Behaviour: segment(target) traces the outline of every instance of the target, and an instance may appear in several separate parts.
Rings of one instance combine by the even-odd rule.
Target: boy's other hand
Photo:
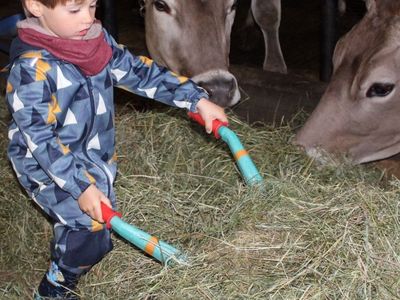
[[[84,191],[78,199],[78,203],[81,210],[87,214],[93,219],[101,223],[105,223],[102,217],[101,202],[105,203],[105,204],[111,208],[111,202],[96,186],[92,184]]]
[[[222,122],[224,123],[228,123],[228,120],[223,108],[212,102],[204,98],[203,98],[198,101],[196,108],[198,112],[203,119],[205,123],[205,128],[207,133],[211,133],[212,131],[212,124],[213,120],[217,119]]]

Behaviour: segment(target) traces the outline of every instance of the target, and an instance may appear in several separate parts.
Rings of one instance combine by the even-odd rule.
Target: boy
[[[86,272],[112,249],[110,234],[104,227],[100,206],[101,201],[109,206],[115,206],[113,183],[116,176],[113,86],[117,86],[162,102],[169,105],[199,112],[206,123],[206,130],[210,133],[213,118],[227,122],[223,109],[207,100],[207,94],[187,78],[179,77],[144,57],[136,57],[117,44],[95,19],[96,0],[23,0],[24,9],[32,16],[18,24],[18,37],[14,40],[11,50],[11,68],[7,85],[7,100],[12,119],[9,129],[9,140],[8,156],[20,183],[39,206],[54,221],[54,237],[51,247],[51,261],[50,268],[41,281],[36,295],[38,299],[49,298],[78,299],[74,291],[80,275]]]

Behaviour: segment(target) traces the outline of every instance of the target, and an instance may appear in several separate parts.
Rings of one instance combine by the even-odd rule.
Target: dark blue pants
[[[103,226],[99,226],[97,231],[92,231],[86,228],[73,228],[57,223],[54,227],[54,238],[51,244],[51,263],[48,271],[43,278],[39,286],[38,292],[40,296],[68,299],[77,299],[72,291],[74,291],[80,276],[88,271],[94,265],[100,261],[107,253],[111,251],[113,246],[110,236],[110,231]]]

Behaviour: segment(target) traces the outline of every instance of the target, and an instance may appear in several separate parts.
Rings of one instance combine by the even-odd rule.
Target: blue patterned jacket
[[[75,201],[87,187],[93,183],[114,202],[113,184],[116,174],[113,86],[119,87],[149,98],[155,99],[168,105],[195,111],[196,104],[201,97],[208,98],[207,94],[186,77],[179,77],[166,69],[157,65],[147,57],[135,57],[125,48],[115,42],[109,34],[105,32],[107,42],[111,45],[113,54],[109,63],[99,74],[90,77],[84,76],[76,66],[55,57],[43,49],[37,49],[17,39],[13,42],[11,52],[13,56],[7,87],[7,99],[9,110],[12,115],[12,121],[9,127],[9,141],[8,156],[20,183],[34,200],[52,217],[65,224],[76,225],[75,221],[80,218],[80,222],[86,223]]]

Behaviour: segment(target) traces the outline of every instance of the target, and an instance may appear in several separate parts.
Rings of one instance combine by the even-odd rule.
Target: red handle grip
[[[213,132],[215,137],[219,140],[220,136],[218,132],[219,128],[223,126],[227,126],[229,124],[226,122],[221,122],[220,120],[214,119],[212,125],[212,132]],[[205,126],[205,123],[202,117],[197,113],[189,112],[188,115],[189,117],[199,123],[200,125]]]
[[[116,216],[119,217],[123,216],[122,215],[122,214],[118,212],[113,210],[105,204],[102,201],[101,203],[102,217],[106,224],[106,226],[109,230],[111,227],[111,219]]]

